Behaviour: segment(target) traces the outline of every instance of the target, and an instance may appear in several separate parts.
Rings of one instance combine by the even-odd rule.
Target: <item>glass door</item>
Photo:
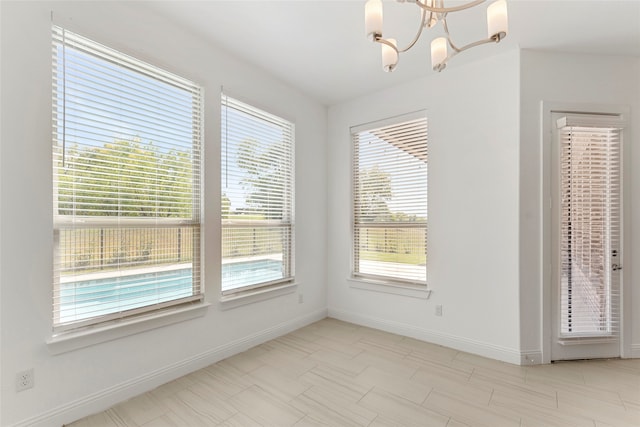
[[[554,132],[554,163],[552,181],[552,191],[554,252],[553,326],[551,360],[611,357],[620,356],[619,332],[620,328],[621,230],[621,128],[615,125],[615,117],[599,115],[570,115],[554,113],[552,122],[556,124]]]

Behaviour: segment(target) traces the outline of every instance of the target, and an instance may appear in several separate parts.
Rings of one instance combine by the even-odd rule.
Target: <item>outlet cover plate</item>
[[[30,369],[18,373],[16,376],[16,391],[18,392],[29,389],[34,387],[34,369]]]

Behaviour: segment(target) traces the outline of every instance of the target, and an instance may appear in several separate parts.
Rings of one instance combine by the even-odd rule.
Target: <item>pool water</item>
[[[72,322],[133,309],[186,297],[192,296],[192,267],[172,270],[152,272],[115,277],[106,277],[60,284],[60,323]],[[243,286],[276,280],[283,277],[282,262],[271,260],[252,261],[222,264],[222,290],[228,290]]]
[[[279,261],[266,259],[266,260],[251,261],[222,264],[222,290],[224,291],[233,289],[276,280],[283,278],[282,262]]]

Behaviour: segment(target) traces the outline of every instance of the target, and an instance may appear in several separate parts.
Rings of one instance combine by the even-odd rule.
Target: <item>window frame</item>
[[[52,281],[52,322],[53,336],[51,342],[55,345],[78,336],[86,336],[87,331],[101,332],[112,330],[114,326],[128,326],[128,330],[139,330],[139,324],[146,318],[165,325],[166,320],[158,320],[171,314],[182,319],[196,313],[200,315],[204,306],[204,291],[201,268],[202,249],[203,139],[203,88],[191,81],[56,25],[52,25],[52,118],[53,186],[52,190],[53,208],[53,255],[54,267]],[[63,126],[62,136],[67,133],[66,96],[67,60],[63,59],[59,64],[59,47],[65,56],[68,47],[89,57],[100,66],[107,64],[131,72],[134,77],[150,78],[184,91],[183,95],[191,96],[191,143],[189,148],[191,177],[189,183],[191,200],[189,209],[190,217],[164,218],[156,215],[147,217],[130,217],[114,215],[97,216],[76,216],[75,209],[73,215],[60,214],[58,203],[61,194],[58,189],[60,167],[56,164],[60,156],[56,152],[59,142],[59,124]],[[191,296],[172,297],[156,302],[143,301],[141,306],[126,309],[118,308],[108,312],[95,314],[68,321],[61,321],[62,304],[59,299],[61,290],[61,234],[63,230],[80,231],[95,229],[116,231],[140,229],[160,230],[173,228],[190,230],[191,234]],[[160,271],[158,261],[149,265],[153,273]],[[111,270],[119,276],[125,270],[118,268]],[[113,100],[116,95],[108,94],[103,99]],[[63,158],[66,144],[64,135],[62,144]],[[96,127],[97,120],[95,115],[90,122]],[[63,88],[58,87],[59,81],[64,81]],[[89,116],[85,109],[78,112]],[[134,98],[134,102],[142,102],[141,98]],[[72,343],[73,348],[83,346]],[[124,122],[131,125],[134,119]],[[99,127],[88,128],[96,131]],[[134,94],[132,89],[127,94]],[[65,105],[61,112],[60,105]]]
[[[424,229],[424,238],[425,256],[427,255],[428,231],[428,219],[423,222],[404,221],[398,222],[373,222],[357,224],[356,175],[357,171],[356,164],[358,160],[357,138],[358,134],[403,124],[411,121],[424,120],[425,132],[428,124],[426,110],[420,110],[414,112],[391,117],[350,127],[351,157],[351,222],[350,275],[349,280],[353,288],[390,293],[423,299],[428,299],[430,295],[428,288],[427,267],[425,262],[425,281],[387,275],[365,273],[358,271],[358,250],[359,239],[355,232],[365,224],[371,224],[374,228],[393,229],[413,228]],[[428,176],[425,185],[425,204],[428,198]],[[424,155],[428,156],[428,137],[426,137]]]
[[[221,152],[220,158],[221,176],[221,215],[220,219],[221,235],[220,245],[221,251],[221,286],[220,290],[221,300],[234,306],[245,304],[240,300],[262,300],[266,295],[290,293],[296,281],[295,272],[295,122],[273,113],[241,98],[230,95],[223,91],[220,96],[221,113]],[[227,157],[222,150],[228,149],[229,139],[227,134],[229,121],[228,109],[232,109],[266,123],[280,127],[284,135],[289,135],[289,138],[285,138],[288,145],[287,159],[288,163],[288,187],[284,192],[282,219],[226,219],[223,210],[225,191],[225,175]],[[231,287],[225,287],[224,276],[224,266],[233,263],[225,261],[225,230],[238,229],[269,230],[274,228],[286,230],[284,235],[288,237],[282,245],[282,255],[283,277],[271,280]],[[262,144],[258,148],[265,149],[266,145]],[[233,256],[226,259],[233,260]]]
[[[623,248],[623,237],[619,230],[623,225],[624,196],[621,181],[623,177],[623,147],[627,123],[621,113],[554,112],[550,115],[555,120],[554,143],[558,144],[559,160],[563,172],[559,177],[560,193],[563,199],[559,207],[561,215],[557,239],[560,277],[557,285],[560,296],[558,302],[558,342],[565,345],[577,342],[617,342],[620,338],[622,279],[619,271],[613,268]],[[599,281],[603,284],[592,297],[602,298],[601,306],[596,321],[593,312],[582,309],[580,303],[572,304],[570,294],[593,293],[592,284]],[[562,311],[565,306],[570,317]]]

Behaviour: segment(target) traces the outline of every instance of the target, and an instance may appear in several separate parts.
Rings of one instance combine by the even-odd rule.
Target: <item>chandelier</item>
[[[461,52],[477,46],[493,42],[500,42],[507,34],[508,22],[506,0],[497,0],[487,7],[488,38],[476,41],[460,47],[453,43],[447,23],[447,14],[471,8],[485,2],[487,0],[475,0],[461,5],[450,7],[444,7],[444,0],[396,0],[402,3],[406,1],[416,5],[421,14],[421,20],[420,25],[414,38],[406,47],[401,49],[397,47],[397,41],[392,38],[382,38],[382,0],[367,0],[365,7],[365,28],[367,36],[371,41],[381,43],[383,70],[389,73],[395,69],[399,59],[399,54],[407,51],[414,46],[420,37],[424,28],[431,28],[441,21],[445,36],[436,38],[431,43],[431,58],[433,70],[440,72],[444,69],[451,58]]]

